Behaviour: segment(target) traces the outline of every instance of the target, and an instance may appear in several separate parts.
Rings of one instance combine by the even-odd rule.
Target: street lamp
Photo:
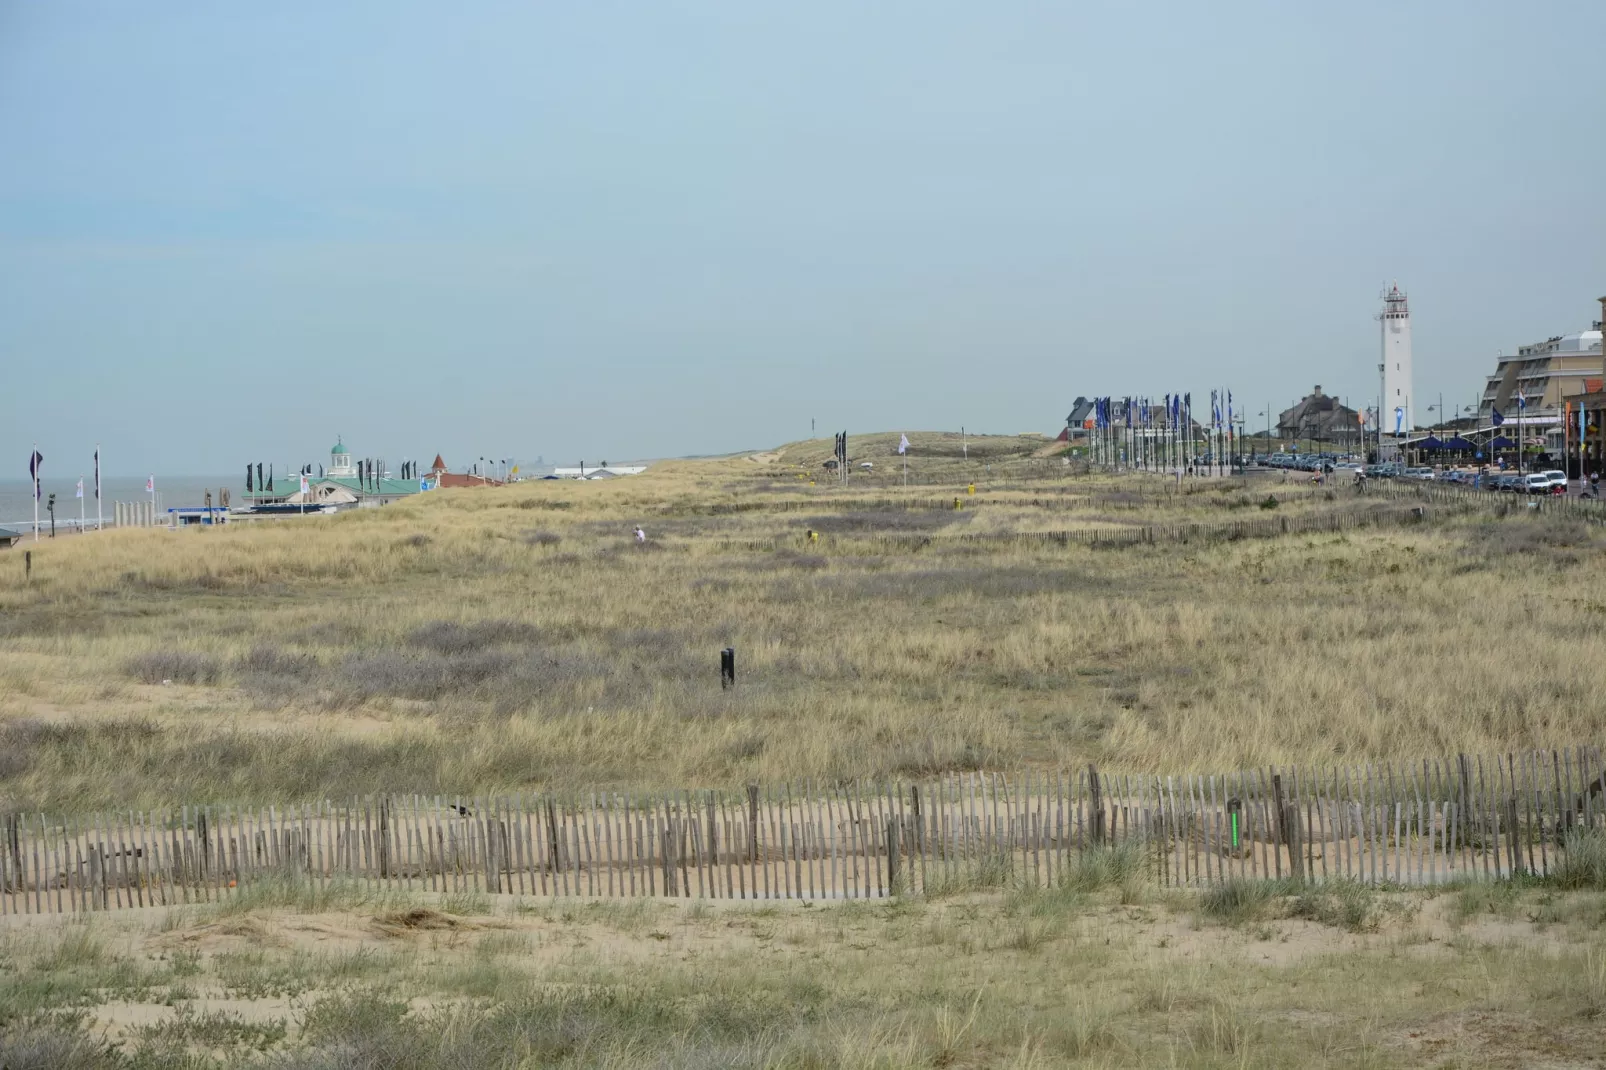
[[[1443,400],[1442,391],[1438,396],[1438,403],[1435,405],[1429,405],[1427,409],[1431,412],[1436,411],[1438,414],[1438,421],[1436,426],[1441,427],[1450,419],[1446,411]]]

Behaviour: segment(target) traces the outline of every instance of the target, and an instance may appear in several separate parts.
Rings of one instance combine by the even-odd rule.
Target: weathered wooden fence
[[[1374,481],[1368,492],[1398,498],[1408,498],[1445,505],[1476,507],[1504,514],[1535,513],[1542,515],[1573,517],[1591,523],[1606,524],[1606,500],[1566,495],[1531,495],[1474,488],[1465,484],[1434,481],[1396,479]]]
[[[1153,878],[1166,885],[1203,885],[1235,878],[1345,879],[1413,884],[1549,873],[1559,864],[1568,831],[1606,825],[1606,769],[1596,747],[1381,764],[1341,770],[1263,769],[1220,775],[1109,775],[1092,768],[1060,773],[960,774],[918,783],[750,786],[743,791],[459,798],[392,796],[284,807],[203,806],[62,820],[18,812],[0,817],[0,913],[57,913],[218,901],[263,880],[356,882],[374,889],[560,896],[834,899],[917,894],[989,880],[1051,885],[1095,850],[1120,847],[1134,852]]]

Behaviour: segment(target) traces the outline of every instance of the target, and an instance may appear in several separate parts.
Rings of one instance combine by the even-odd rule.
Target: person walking
[[[634,530],[634,534],[637,544],[643,544],[646,542],[646,534],[641,526],[637,525]]]

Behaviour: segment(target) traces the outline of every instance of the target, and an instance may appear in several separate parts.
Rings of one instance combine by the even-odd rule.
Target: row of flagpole
[[[1160,402],[1142,396],[1095,397],[1088,443],[1093,461],[1110,468],[1189,469],[1200,463],[1199,447],[1201,430],[1211,466],[1220,468],[1236,442],[1234,402],[1231,390],[1211,390],[1209,420],[1203,427],[1194,421],[1191,392],[1165,394]]]
[[[29,463],[29,471],[33,492],[33,528],[34,542],[40,539],[39,505],[42,497],[42,469],[44,458],[35,442],[31,453]],[[97,442],[93,457],[93,493],[97,508],[97,531],[103,528],[101,481],[101,448]],[[85,495],[84,478],[80,475],[76,489],[76,496],[80,502],[80,532],[86,527],[86,521],[84,501]],[[151,494],[154,504],[154,476],[147,478],[147,492]]]

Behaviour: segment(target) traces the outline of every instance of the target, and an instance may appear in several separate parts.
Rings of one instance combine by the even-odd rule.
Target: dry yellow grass
[[[0,574],[0,808],[150,806],[205,799],[289,800],[385,790],[487,792],[536,786],[732,786],[749,779],[909,776],[951,769],[1065,766],[1093,759],[1112,769],[1178,771],[1276,763],[1311,764],[1597,741],[1602,601],[1589,594],[1596,536],[1548,519],[1431,516],[1427,525],[1227,543],[1162,544],[1115,549],[962,539],[956,536],[1320,514],[1369,506],[1351,491],[1270,482],[1173,484],[1161,478],[1092,476],[1041,452],[1041,440],[972,440],[966,461],[956,436],[914,435],[913,486],[903,488],[890,434],[853,441],[878,467],[840,489],[820,467],[830,441],[797,444],[765,457],[670,463],[631,479],[436,493],[380,510],[204,531],[122,531],[40,545],[30,585],[12,553]],[[740,686],[720,691],[716,651],[738,648]],[[636,522],[651,534],[645,549],[629,538]]]
[[[104,915],[66,925],[52,918],[10,918],[0,930],[0,1064],[115,1070],[265,1066],[286,1070],[572,1067],[1108,1067],[1287,1068],[1595,1065],[1606,998],[1602,894],[1495,886],[1391,894],[1356,888],[1252,896],[1233,909],[1127,882],[1070,881],[1064,887],[833,906],[526,900],[479,897],[377,897],[354,887],[312,894],[303,886],[219,909],[198,907]]]
[[[1099,548],[1009,539],[1013,533],[1347,514],[1376,502],[1307,485],[1086,475],[1029,440],[973,440],[970,460],[950,437],[916,435],[916,482],[905,490],[886,435],[855,442],[878,466],[843,490],[820,478],[828,440],[751,458],[669,464],[627,481],[440,493],[372,512],[203,532],[123,531],[41,545],[30,585],[15,554],[0,558],[0,810],[160,806],[211,799],[284,801],[381,790],[484,793],[516,788],[733,786],[749,779],[905,776],[955,769],[1100,765],[1155,772],[1387,758],[1600,740],[1595,681],[1606,601],[1590,593],[1602,538],[1575,523],[1431,508],[1427,523],[1313,536]],[[832,906],[541,901],[367,891],[348,885],[253,884],[219,907],[5,920],[0,937],[0,1064],[142,1070],[146,1067],[749,1066],[785,1067],[1589,1065],[1606,1001],[1599,866],[1579,890],[1511,884],[1383,893],[1357,887],[1221,886],[1200,897],[1153,888],[1131,858],[1082,857],[1059,885]],[[737,646],[739,687],[719,689],[716,651]]]

